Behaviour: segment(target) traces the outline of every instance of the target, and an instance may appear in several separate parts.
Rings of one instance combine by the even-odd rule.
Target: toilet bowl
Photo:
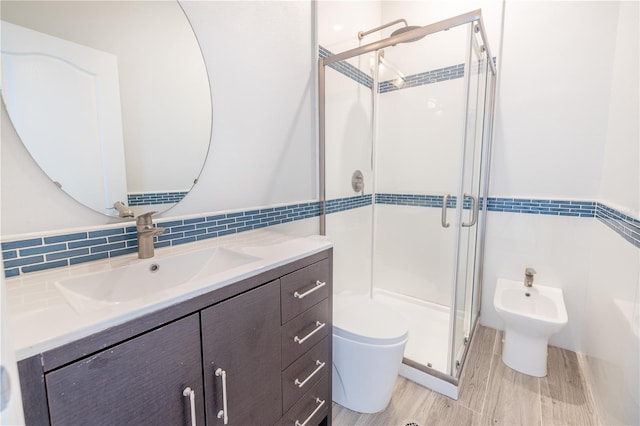
[[[544,377],[547,373],[547,348],[550,337],[561,330],[568,322],[568,318],[561,289],[536,285],[526,288],[522,282],[498,279],[494,296],[494,306],[499,316],[503,319],[505,326],[502,359],[505,364],[511,368],[522,373],[537,377]]]
[[[333,357],[332,400],[351,410],[363,413],[374,413],[384,410],[389,403],[400,366],[402,362],[405,345],[408,339],[408,321],[399,313],[365,296],[355,295],[335,295],[333,314]]]

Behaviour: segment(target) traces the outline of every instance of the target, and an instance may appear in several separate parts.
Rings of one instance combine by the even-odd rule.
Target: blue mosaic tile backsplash
[[[182,200],[189,191],[172,191],[170,192],[139,193],[131,193],[127,194],[128,202],[128,206],[135,206],[159,204],[163,204],[176,203]]]
[[[596,202],[582,201],[570,201],[543,199],[528,199],[504,198],[488,197],[488,211],[494,211],[518,213],[535,214],[564,216],[595,217],[596,209]]]
[[[7,242],[2,242],[5,276],[12,277],[20,274],[61,267],[133,253],[137,251],[137,235],[135,225],[116,228]],[[319,201],[274,207],[257,209],[169,221],[158,220],[156,226],[165,228],[163,234],[156,237],[155,248],[172,246],[241,232],[319,216],[321,211]]]
[[[390,80],[381,82],[379,84],[379,93],[385,93],[401,89],[421,86],[427,84],[431,84],[464,77],[465,64],[461,63],[456,65],[424,72],[413,75],[406,76],[401,84],[397,84]]]
[[[135,225],[114,228],[3,242],[1,246],[3,252],[5,276],[11,277],[26,273],[66,266],[133,253],[137,251],[137,242]],[[156,226],[165,228],[165,232],[156,239],[155,247],[172,246],[314,217],[321,215],[321,202],[307,202],[274,207],[263,208],[168,221],[159,220]],[[495,212],[596,218],[636,247],[640,247],[640,221],[598,202],[542,199],[529,199],[490,197],[486,200],[486,210]],[[443,197],[439,195],[395,194],[368,194],[329,200],[325,204],[326,213],[330,214],[371,205],[374,199],[376,204],[400,205],[433,208],[441,208]],[[456,197],[450,197],[447,204],[448,208],[456,208]],[[470,209],[470,200],[466,197],[464,207]],[[485,203],[480,199],[480,208],[484,209]]]

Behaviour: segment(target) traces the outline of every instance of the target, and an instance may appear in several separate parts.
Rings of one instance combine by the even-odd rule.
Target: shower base
[[[409,322],[409,339],[405,348],[404,360],[400,371],[400,375],[453,399],[458,399],[458,387],[446,380],[437,376],[445,376],[444,372],[449,371],[448,364],[449,324],[450,308],[445,306],[428,302],[408,296],[380,289],[373,289],[373,298],[405,316]],[[434,374],[423,371],[418,366],[428,367]]]

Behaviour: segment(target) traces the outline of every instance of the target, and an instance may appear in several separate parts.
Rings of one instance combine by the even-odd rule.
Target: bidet
[[[515,370],[532,376],[543,377],[547,375],[547,351],[548,341],[551,336],[561,330],[568,322],[568,318],[561,289],[537,285],[530,287],[525,287],[522,282],[498,279],[494,297],[494,306],[499,316],[503,319],[505,326],[502,359],[505,364]]]

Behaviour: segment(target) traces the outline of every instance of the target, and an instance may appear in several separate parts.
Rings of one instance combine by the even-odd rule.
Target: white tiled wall
[[[586,363],[600,417],[603,424],[639,424],[640,417],[640,250],[621,238],[597,220],[593,227],[592,253],[588,259],[588,277],[584,284],[587,289],[581,352],[585,354]]]
[[[603,424],[640,424],[640,248],[624,240],[599,222],[594,230],[593,250],[591,254],[582,348],[585,356],[599,413]],[[614,54],[611,90],[600,192],[601,199],[636,219],[640,218],[640,106],[639,93],[640,33],[638,27],[640,19],[640,4],[636,2],[620,2],[619,7],[617,34]]]
[[[503,278],[523,281],[525,267],[533,267],[537,271],[534,284],[562,288],[570,323],[559,333],[552,338],[551,344],[573,350],[580,350],[581,333],[582,331],[589,273],[588,267],[592,241],[592,229],[597,220],[593,218],[577,218],[570,217],[489,212],[487,220],[481,315],[481,320],[484,325],[503,330],[503,325],[493,306],[493,299],[497,278]]]
[[[451,279],[455,255],[454,248],[454,228],[441,228],[440,223],[440,209],[420,207],[376,204],[376,239],[374,279],[374,287],[384,289],[446,306],[451,306]]]

